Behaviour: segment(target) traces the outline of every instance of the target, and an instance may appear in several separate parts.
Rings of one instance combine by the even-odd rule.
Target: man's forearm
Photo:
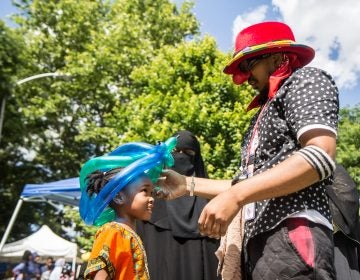
[[[296,154],[270,169],[234,185],[230,190],[237,198],[237,200],[241,206],[249,203],[286,195],[290,194],[303,189],[317,182],[319,178],[317,171],[301,156]]]

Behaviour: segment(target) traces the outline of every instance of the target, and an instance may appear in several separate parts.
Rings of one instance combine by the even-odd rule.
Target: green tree
[[[357,184],[358,188],[360,192],[360,106],[357,105],[351,108],[343,108],[340,110],[340,114],[339,131],[337,149],[337,161],[345,167],[351,176]]]
[[[24,124],[21,119],[21,114],[17,105],[15,92],[17,91],[15,82],[20,74],[23,67],[27,66],[27,59],[25,43],[20,33],[7,27],[3,21],[0,21],[0,97],[1,105],[5,104],[3,115],[1,120],[3,127],[2,127],[0,147],[0,200],[2,201],[0,210],[2,214],[0,217],[0,231],[4,232],[7,224],[17,201],[23,185],[29,181],[26,180],[34,180],[39,176],[39,172],[32,165],[22,161],[26,155],[25,142],[23,138]],[[23,219],[27,221],[34,216],[29,213],[30,205],[24,205]],[[26,234],[27,231],[23,225],[16,224],[14,230]],[[36,218],[40,218],[43,213],[35,213]]]
[[[79,249],[81,253],[88,251],[92,251],[91,250],[93,244],[94,236],[97,230],[97,227],[95,227],[87,226],[82,220],[79,214],[79,213],[78,209],[70,207],[65,207],[64,212],[64,219],[67,221],[71,222],[72,229],[76,234],[73,241],[74,241],[79,245]]]
[[[100,155],[123,143],[131,141],[145,141],[151,143],[166,139],[179,129],[189,129],[199,137],[209,174],[213,178],[232,178],[238,165],[241,139],[252,113],[246,114],[245,109],[253,94],[248,86],[234,86],[230,78],[222,73],[223,65],[231,57],[220,52],[211,37],[197,38],[198,23],[191,11],[192,5],[186,1],[180,9],[168,0],[151,1],[147,0],[119,1],[86,0],[36,1],[22,0],[19,6],[23,14],[17,17],[18,31],[26,44],[24,60],[18,70],[17,77],[26,77],[45,72],[71,73],[72,79],[68,81],[50,78],[38,79],[22,85],[12,92],[13,105],[7,108],[6,135],[14,135],[14,141],[4,142],[3,146],[8,160],[5,164],[7,173],[12,174],[13,180],[9,193],[10,207],[2,210],[8,220],[24,183],[37,183],[77,176],[82,163],[94,156]],[[16,223],[12,237],[18,238],[32,231],[30,225],[48,223],[55,232],[62,234],[62,225],[68,226],[72,220],[76,222],[77,240],[83,249],[89,249],[91,237],[95,229],[87,227],[81,222],[77,212],[67,209],[63,217],[53,209],[41,204],[34,204],[26,213],[22,210],[19,218],[25,226]],[[17,130],[9,124],[13,123],[15,114],[21,129]],[[13,161],[10,151],[17,151],[19,157]],[[9,186],[7,178],[2,184]]]
[[[239,164],[239,156],[242,134],[247,125],[251,114],[245,114],[245,107],[251,97],[249,88],[234,86],[230,78],[222,73],[223,65],[229,58],[220,52],[217,48],[214,40],[208,36],[201,40],[195,40],[191,42],[185,42],[174,47],[170,46],[162,48],[157,56],[150,64],[139,67],[131,73],[132,86],[129,90],[133,98],[125,107],[120,104],[112,116],[114,125],[121,116],[126,116],[127,126],[122,128],[126,130],[122,137],[127,141],[137,141],[143,139],[153,142],[167,138],[180,129],[188,129],[199,137],[210,176],[216,178],[230,178]]]
[[[15,29],[21,36],[19,42],[26,42],[20,49],[24,51],[24,60],[14,63],[17,71],[9,73],[7,81],[11,84],[22,78],[45,72],[56,72],[71,73],[72,81],[48,78],[34,80],[15,88],[10,95],[4,125],[4,139],[1,143],[3,171],[7,175],[1,178],[1,188],[7,188],[7,198],[8,204],[0,206],[4,219],[0,230],[4,230],[25,183],[36,183],[77,176],[82,163],[92,156],[101,154],[113,147],[113,139],[117,139],[117,145],[123,142],[123,130],[108,124],[119,100],[124,107],[132,98],[128,89],[131,85],[130,74],[136,66],[148,64],[160,48],[169,45],[175,45],[186,39],[189,39],[198,32],[198,24],[194,16],[190,11],[191,5],[187,2],[179,9],[169,1],[121,1],[83,0],[41,1],[21,0],[18,5],[22,13],[15,18],[19,26]],[[18,238],[31,232],[31,223],[49,223],[57,233],[61,232],[59,220],[50,221],[53,210],[40,204],[29,206],[25,204],[24,208],[31,211],[22,210],[18,219],[24,221],[15,225],[11,238]],[[124,118],[117,119],[116,125],[125,124]],[[17,48],[9,46],[11,52],[15,52]],[[4,88],[11,89],[4,82]],[[38,208],[42,211],[32,211]]]
[[[135,68],[129,77],[132,85],[128,90],[128,95],[132,97],[125,105],[119,100],[114,106],[114,113],[108,116],[108,124],[116,130],[123,131],[122,142],[137,141],[145,141],[149,143],[165,140],[179,129],[188,129],[199,137],[206,165],[210,176],[214,178],[231,178],[236,171],[240,157],[240,145],[243,133],[252,114],[246,114],[246,106],[253,95],[247,86],[235,86],[229,77],[225,76],[222,72],[224,64],[229,58],[217,49],[214,39],[207,37],[203,39],[180,43],[176,46],[167,46],[160,49],[157,56],[148,64]],[[93,231],[89,231],[79,221],[78,214],[70,211],[67,216],[77,220],[77,230],[84,233],[76,240],[85,250],[92,244],[87,241],[92,239]],[[110,146],[116,147],[119,143],[119,138],[113,137]],[[120,126],[119,120],[124,119],[125,126]]]

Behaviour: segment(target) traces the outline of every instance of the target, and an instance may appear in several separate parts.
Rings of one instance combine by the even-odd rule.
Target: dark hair
[[[87,194],[90,196],[94,194],[98,194],[105,185],[119,172],[124,168],[115,168],[108,171],[104,172],[100,170],[95,171],[87,176],[86,178],[87,182]]]
[[[30,250],[25,250],[24,254],[23,252],[22,260],[26,262],[29,261],[29,257],[33,255],[32,254]]]

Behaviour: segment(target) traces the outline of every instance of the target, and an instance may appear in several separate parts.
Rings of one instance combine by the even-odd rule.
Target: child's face
[[[154,205],[154,199],[152,195],[154,186],[150,179],[146,176],[143,176],[131,183],[126,187],[126,202],[124,206],[128,217],[134,219],[147,221],[151,218],[153,205]]]

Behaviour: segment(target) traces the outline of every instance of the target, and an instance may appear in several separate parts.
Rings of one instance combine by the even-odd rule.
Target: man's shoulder
[[[319,73],[323,72],[323,70],[319,68],[313,67],[309,67],[303,67],[295,69],[290,77],[299,76],[310,75]]]
[[[305,78],[313,78],[326,76],[332,79],[332,76],[326,71],[322,69],[315,67],[308,67],[310,66],[306,67],[299,68],[295,70],[294,71],[290,77],[291,78],[298,78],[300,77],[304,79]]]
[[[334,79],[329,73],[322,69],[314,67],[302,67],[304,68],[299,68],[295,70],[283,84],[283,90],[288,91],[297,90],[298,88],[319,86],[324,85],[330,86],[332,88],[336,88],[336,84]]]

